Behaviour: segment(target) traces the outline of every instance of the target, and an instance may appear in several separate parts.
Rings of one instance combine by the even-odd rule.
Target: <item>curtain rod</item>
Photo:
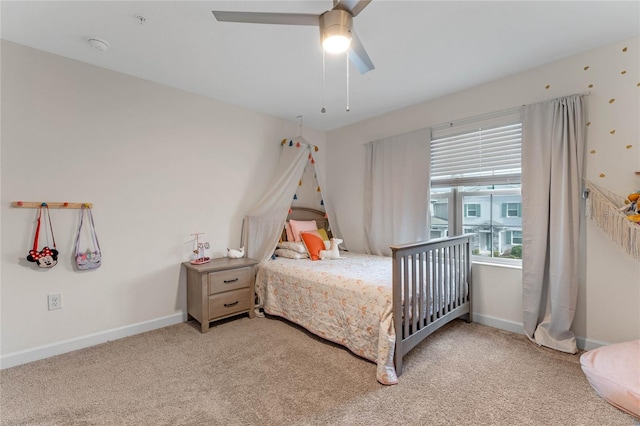
[[[511,114],[518,112],[522,107],[528,105],[523,103],[523,105],[502,110],[478,115],[438,124],[429,126],[422,128],[383,138],[379,138],[374,140],[381,140],[406,134],[423,130],[429,130],[433,132],[435,130],[441,130],[454,125],[459,125],[463,123],[495,117]],[[588,96],[592,93],[589,91],[579,93],[583,96]],[[373,141],[363,143],[365,146]],[[573,96],[572,94],[567,96]],[[552,99],[558,99],[557,97]]]
[[[460,125],[469,122],[497,117],[505,115],[513,114],[520,111],[522,107],[528,105],[523,103],[523,105],[502,110],[493,112],[486,113],[474,116],[451,121],[435,125],[429,126],[432,131],[439,130],[456,125]],[[578,94],[584,96],[588,96],[591,94],[590,90],[585,92]],[[569,95],[563,97],[573,96],[577,94]]]

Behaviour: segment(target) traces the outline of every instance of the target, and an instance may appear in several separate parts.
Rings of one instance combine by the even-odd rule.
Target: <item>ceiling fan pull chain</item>
[[[346,87],[347,92],[346,94],[346,98],[347,102],[346,107],[346,111],[348,112],[350,111],[349,100],[349,57],[348,53],[345,53],[346,61],[346,80],[347,78]]]
[[[323,48],[322,50],[322,71],[323,89],[323,93],[322,104],[321,113],[326,113],[325,102],[326,81],[325,74],[325,53]]]

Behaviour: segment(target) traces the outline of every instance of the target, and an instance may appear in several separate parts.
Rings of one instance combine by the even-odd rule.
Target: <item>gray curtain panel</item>
[[[370,254],[391,256],[390,245],[428,240],[428,219],[430,160],[430,129],[422,129],[409,133],[367,143],[367,159],[365,181],[365,251]]]
[[[568,353],[577,353],[576,339],[570,328],[574,319],[577,300],[580,214],[585,136],[585,116],[582,95],[576,95],[547,101],[523,107],[522,170],[523,244],[523,316],[525,332],[531,340],[538,344]]]

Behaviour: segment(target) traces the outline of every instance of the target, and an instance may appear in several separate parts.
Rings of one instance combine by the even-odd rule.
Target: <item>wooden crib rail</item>
[[[402,357],[429,335],[452,320],[464,316],[471,322],[471,245],[475,234],[464,235],[402,245],[391,246],[393,266],[393,313],[396,336],[395,361],[396,372],[399,377],[402,373]]]

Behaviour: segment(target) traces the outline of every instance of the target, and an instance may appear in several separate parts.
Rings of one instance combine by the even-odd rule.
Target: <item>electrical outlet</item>
[[[48,296],[48,310],[53,310],[62,309],[62,295],[60,294],[51,294],[49,295]]]

